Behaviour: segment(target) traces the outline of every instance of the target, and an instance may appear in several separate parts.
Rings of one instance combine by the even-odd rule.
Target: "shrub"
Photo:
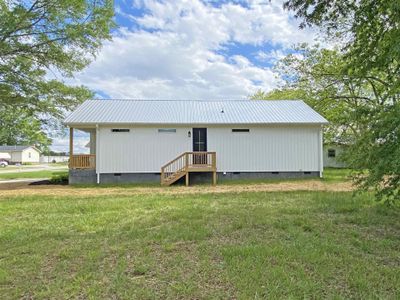
[[[68,180],[69,176],[68,173],[64,173],[60,174],[55,174],[51,177],[50,182],[50,183],[55,184],[68,184]]]

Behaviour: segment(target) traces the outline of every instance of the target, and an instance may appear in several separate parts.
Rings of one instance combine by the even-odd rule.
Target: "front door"
[[[207,128],[193,128],[193,152],[206,152],[207,150]],[[194,154],[193,159],[193,164],[207,164],[207,154],[205,153],[200,153],[198,154]]]

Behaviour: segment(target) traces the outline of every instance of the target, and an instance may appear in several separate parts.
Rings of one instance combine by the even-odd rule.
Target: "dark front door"
[[[203,151],[207,151],[207,128],[193,128],[193,150],[194,152]]]
[[[206,152],[207,150],[207,128],[193,128],[193,152]],[[194,154],[193,159],[193,164],[207,164],[207,154],[200,153],[198,154]]]

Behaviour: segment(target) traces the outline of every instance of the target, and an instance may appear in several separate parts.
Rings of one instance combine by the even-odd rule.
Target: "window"
[[[328,149],[328,157],[336,157],[336,153],[335,149]]]
[[[31,158],[31,152],[28,152],[28,157]]]
[[[235,133],[245,133],[251,131],[248,129],[232,129],[232,132]]]
[[[176,133],[176,129],[161,128],[163,129],[158,129],[158,132],[161,133]]]
[[[130,132],[130,129],[118,128],[114,128],[110,130],[113,132]]]

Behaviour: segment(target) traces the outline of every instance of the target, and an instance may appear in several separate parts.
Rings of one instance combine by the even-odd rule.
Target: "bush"
[[[60,174],[55,174],[51,177],[50,182],[50,183],[55,184],[68,184],[68,181],[69,177],[68,173],[64,173]]]

